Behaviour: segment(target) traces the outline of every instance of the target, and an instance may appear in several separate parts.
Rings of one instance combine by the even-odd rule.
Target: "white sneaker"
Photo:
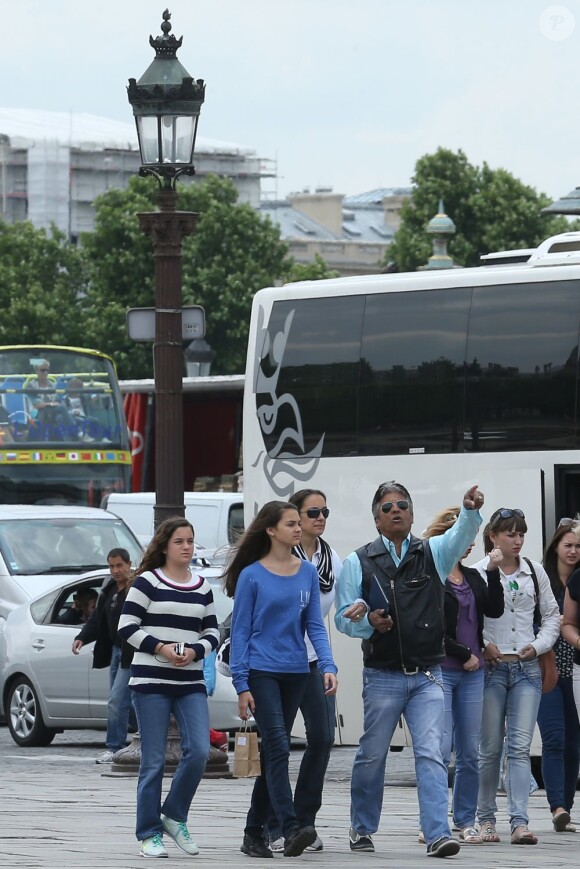
[[[313,843],[304,850],[319,852],[323,850],[323,843],[318,834]]]
[[[158,834],[143,840],[141,843],[140,854],[145,857],[168,857],[168,853],[163,844],[162,837]]]
[[[418,834],[418,842],[421,844],[426,844],[424,833],[420,830]]]
[[[107,750],[94,761],[98,764],[109,764],[114,762],[114,754],[116,753],[110,750]]]
[[[185,822],[177,822],[162,814],[161,819],[164,829],[173,840],[178,847],[188,855],[196,855],[200,852],[197,845],[191,837],[189,831]]]
[[[278,852],[282,852],[284,849],[284,837],[280,837],[276,839],[270,839],[269,844],[270,851],[274,852],[274,853]]]

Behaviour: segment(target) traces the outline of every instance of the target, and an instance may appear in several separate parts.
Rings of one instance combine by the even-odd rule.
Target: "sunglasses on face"
[[[320,514],[326,519],[328,518],[330,512],[328,507],[319,508],[315,507],[311,507],[301,511],[301,512],[306,514],[308,518],[313,519],[319,518]]]
[[[494,513],[490,521],[490,525],[494,524],[501,520],[506,519],[512,518],[516,516],[525,519],[525,513],[520,509],[501,508]]]
[[[405,511],[409,509],[409,502],[406,500],[398,500],[394,502],[390,501],[384,502],[381,506],[381,511],[386,514],[390,512],[395,504],[400,510]]]

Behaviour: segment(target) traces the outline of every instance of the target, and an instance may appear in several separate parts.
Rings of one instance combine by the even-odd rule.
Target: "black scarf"
[[[321,593],[328,593],[332,590],[335,579],[333,572],[332,561],[332,551],[330,546],[321,538],[319,538],[321,548],[317,568],[319,576],[319,584]],[[293,554],[305,561],[310,561],[307,555],[301,544],[293,547]]]

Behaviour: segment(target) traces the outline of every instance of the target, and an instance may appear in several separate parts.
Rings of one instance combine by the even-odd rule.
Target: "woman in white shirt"
[[[295,789],[294,801],[297,816],[302,826],[315,826],[316,815],[321,806],[324,778],[334,741],[335,725],[335,697],[325,693],[323,679],[318,667],[316,653],[306,634],[305,638],[310,664],[309,679],[300,708],[305,722],[307,745],[303,756]],[[330,511],[323,492],[313,489],[302,489],[288,499],[299,511],[302,534],[300,544],[293,549],[293,554],[314,564],[317,569],[319,577],[321,612],[323,619],[328,615],[335,599],[335,582],[342,569],[342,562],[337,554],[322,537]],[[283,839],[274,821],[269,832],[270,846],[273,851],[283,850]],[[318,835],[315,841],[307,850],[321,851],[324,845]]]
[[[480,750],[480,777],[478,812],[483,842],[499,842],[499,836],[496,831],[496,794],[504,735],[506,739],[507,773],[506,777],[507,807],[510,818],[511,844],[532,845],[537,843],[537,838],[528,828],[528,806],[530,775],[530,747],[542,692],[541,672],[537,656],[552,648],[559,634],[560,614],[547,574],[539,562],[531,562],[520,556],[527,528],[524,513],[520,509],[502,508],[495,511],[484,531],[485,558],[474,565],[484,577],[489,553],[494,549],[501,550],[502,558],[498,563],[505,601],[504,615],[496,619],[485,617],[483,634],[486,666]],[[541,618],[540,628],[534,624],[537,604]],[[535,571],[540,593],[538,602],[533,575]]]

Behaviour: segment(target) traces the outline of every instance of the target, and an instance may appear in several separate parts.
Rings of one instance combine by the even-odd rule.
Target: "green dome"
[[[444,204],[442,199],[439,204],[439,211],[429,222],[427,226],[427,232],[431,234],[440,235],[453,235],[457,231],[453,221],[444,211]]]

